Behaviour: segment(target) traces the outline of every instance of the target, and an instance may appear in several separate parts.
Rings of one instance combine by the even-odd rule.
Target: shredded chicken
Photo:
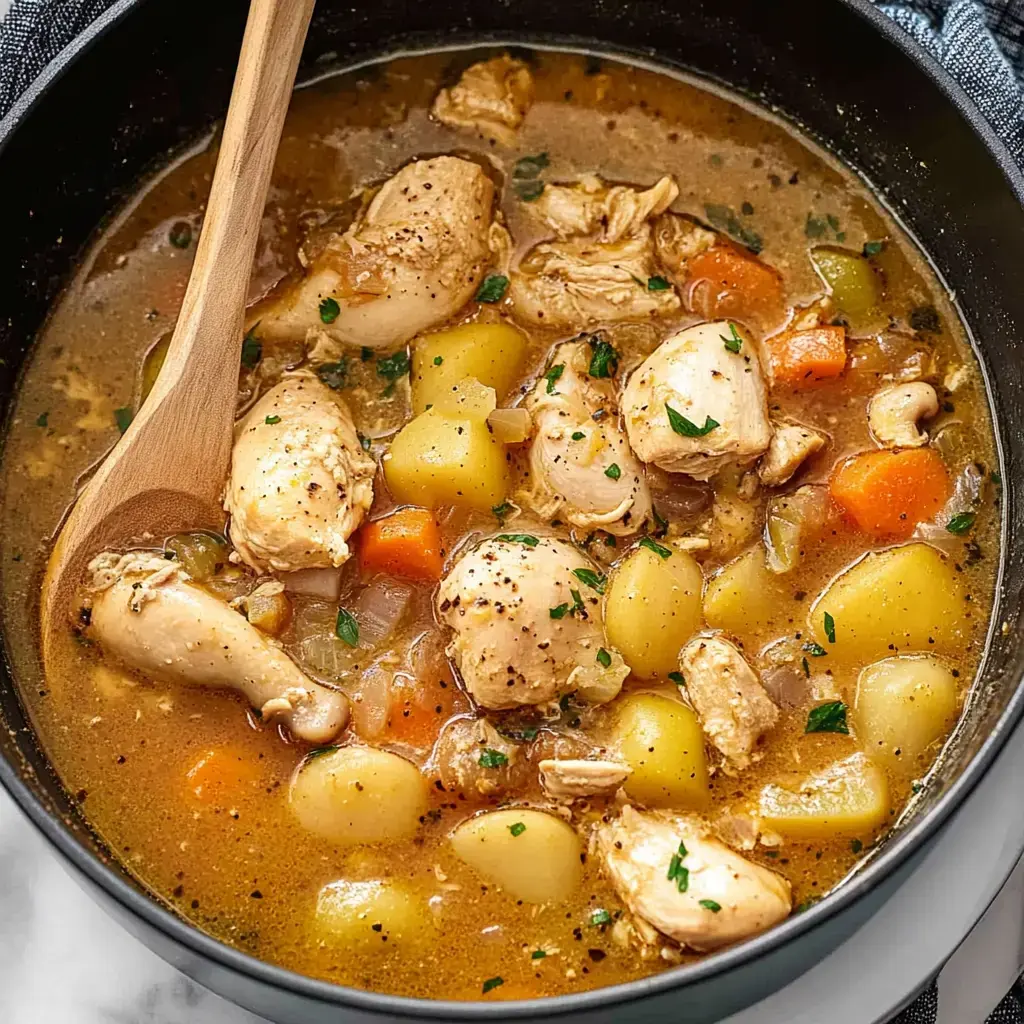
[[[334,738],[346,725],[349,705],[344,695],[312,681],[278,648],[237,612],[205,590],[193,584],[178,564],[140,552],[125,556],[106,551],[89,565],[90,580],[85,598],[87,635],[98,643],[106,654],[152,680],[234,690],[243,695],[266,718],[280,718],[300,740],[322,744]]]
[[[734,645],[717,636],[702,636],[690,641],[680,653],[680,666],[685,682],[685,690],[711,743],[723,754],[733,770],[746,768],[758,756],[752,752],[761,736],[775,726],[780,715],[757,676]]]
[[[573,690],[611,700],[619,691],[628,671],[619,652],[608,652],[607,666],[597,659],[605,645],[600,594],[584,581],[588,573],[597,574],[594,564],[572,544],[553,538],[528,536],[534,544],[499,537],[487,539],[466,553],[442,580],[436,600],[440,619],[454,630],[449,651],[471,696],[483,707],[497,709],[546,704]]]
[[[441,90],[436,99],[431,113],[438,119],[449,126],[474,130],[485,137],[493,137],[507,146],[514,143],[516,133],[531,105],[533,97],[533,81],[529,68],[521,61],[503,55],[469,66],[455,85]]]
[[[613,795],[633,771],[628,765],[618,761],[577,759],[544,759],[539,764],[540,779],[545,790],[551,797],[558,799],[571,799],[576,797],[605,796]]]
[[[758,476],[762,484],[769,487],[781,486],[790,480],[807,458],[821,450],[826,445],[826,437],[810,428],[795,424],[776,424],[768,449],[762,457],[758,466]]]
[[[615,407],[614,374],[617,359],[607,342],[597,335],[588,342],[578,341],[561,344],[553,354],[548,375],[540,377],[524,403],[535,427],[529,451],[527,485],[515,495],[519,503],[534,510],[544,520],[562,519],[585,530],[600,528],[617,536],[636,532],[651,514],[651,498],[642,464],[635,458],[620,427]],[[591,368],[608,376],[591,376]]]
[[[344,234],[332,236],[307,268],[306,275],[261,312],[258,330],[260,338],[305,341],[314,345],[314,358],[321,362],[339,358],[345,345],[392,349],[451,316],[471,298],[490,263],[493,249],[500,249],[504,230],[492,224],[493,182],[478,164],[456,157],[442,156],[408,164],[383,184],[364,211]]]
[[[597,828],[597,843],[602,865],[617,893],[635,917],[677,942],[697,951],[711,951],[767,929],[787,917],[792,907],[790,884],[782,877],[743,858],[713,837],[708,829],[697,817],[666,812],[639,812],[627,805],[616,819]]]
[[[348,538],[361,523],[373,500],[374,461],[362,448],[350,413],[344,399],[314,376],[302,374],[285,378],[255,404],[238,428],[224,506],[230,517],[230,537],[241,559],[258,570],[290,571],[341,566],[349,556]]]
[[[726,467],[749,465],[767,450],[772,436],[765,384],[755,345],[747,334],[731,321],[718,321],[684,329],[665,340],[631,376],[622,395],[621,408],[631,447],[644,462],[652,463],[668,471],[687,474],[699,480],[706,480]]]

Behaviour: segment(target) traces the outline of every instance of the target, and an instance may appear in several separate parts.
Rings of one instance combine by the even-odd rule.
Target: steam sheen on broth
[[[592,56],[478,51],[407,57],[326,78],[296,93],[282,139],[253,276],[239,372],[238,426],[224,533],[149,537],[94,564],[58,658],[39,666],[35,597],[52,534],[80,484],[126,426],[155,376],[185,288],[217,149],[212,138],[155,175],[99,236],[40,336],[16,403],[3,466],[2,590],[7,643],[42,745],[94,831],[155,896],[204,931],[267,961],[346,985],[427,998],[519,999],[573,992],[639,978],[758,933],[828,892],[884,835],[920,788],[959,714],[982,655],[993,591],[1000,485],[983,385],[955,310],[921,254],[855,175],[761,112],[700,85]]]

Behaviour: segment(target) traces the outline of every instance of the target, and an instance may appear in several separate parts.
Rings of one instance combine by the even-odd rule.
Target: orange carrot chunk
[[[240,749],[231,746],[205,751],[188,769],[185,776],[186,792],[191,799],[207,805],[223,805],[237,800],[243,791],[256,785],[260,778],[260,769],[251,757]]]
[[[933,518],[948,500],[951,488],[948,473],[940,455],[930,447],[895,451],[875,451],[854,456],[842,464],[832,477],[829,486],[831,497],[850,523],[877,539],[906,539],[912,534],[917,524]]]
[[[768,330],[778,326],[784,320],[785,302],[781,275],[772,267],[730,245],[717,244],[687,262],[686,304],[690,310],[709,320],[734,318],[744,321],[761,330]]]
[[[768,373],[773,383],[787,385],[794,388],[809,387],[819,382],[840,376],[845,368],[847,355],[846,351],[845,328],[841,326],[824,326],[798,331],[788,331],[766,339],[762,345]]]
[[[433,582],[440,578],[443,566],[440,532],[434,514],[430,510],[409,507],[365,525],[359,532],[359,562],[362,573],[380,572],[426,582]]]

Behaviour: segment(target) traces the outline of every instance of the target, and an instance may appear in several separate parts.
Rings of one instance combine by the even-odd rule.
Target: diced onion
[[[496,407],[496,393],[494,388],[483,384],[475,378],[467,377],[448,392],[438,396],[432,407],[435,412],[447,417],[467,419],[474,422],[484,422]]]
[[[294,593],[336,602],[340,594],[342,569],[338,568],[326,568],[324,569],[307,569],[281,574],[281,579],[288,591]]]
[[[512,444],[521,443],[527,440],[532,432],[532,422],[529,412],[524,408],[499,408],[492,411],[488,416],[487,421],[495,438],[501,443]]]
[[[407,583],[381,576],[361,592],[350,610],[358,622],[360,646],[372,649],[384,642],[395,630],[409,606],[414,588]]]

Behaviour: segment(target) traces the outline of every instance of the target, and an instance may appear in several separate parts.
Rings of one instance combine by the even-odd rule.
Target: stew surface
[[[7,643],[42,745],[95,832],[154,895],[204,931],[265,960],[346,985],[427,998],[514,999],[573,992],[641,977],[760,932],[829,891],[905,811],[955,724],[983,653],[997,563],[999,479],[983,386],[954,307],[920,252],[855,175],[764,112],[700,84],[590,56],[480,50],[408,57],[329,77],[296,92],[281,144],[252,280],[247,336],[240,344],[238,427],[222,532],[143,538],[96,559],[76,601],[58,658],[39,666],[37,593],[51,538],[78,487],[127,426],[156,375],[186,284],[218,146],[214,136],[153,176],[100,234],[39,338],[17,399],[3,462],[2,593]]]

